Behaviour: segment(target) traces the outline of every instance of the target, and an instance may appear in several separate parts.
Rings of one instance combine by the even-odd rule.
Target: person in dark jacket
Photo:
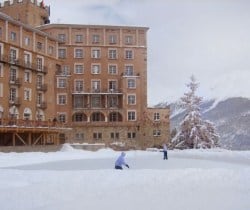
[[[119,169],[122,170],[123,168],[122,167],[123,165],[127,167],[128,169],[129,167],[129,166],[125,161],[125,157],[126,153],[124,152],[122,152],[120,156],[118,158],[115,163],[115,169]]]

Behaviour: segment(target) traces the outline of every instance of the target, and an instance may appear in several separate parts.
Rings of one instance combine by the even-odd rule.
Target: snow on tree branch
[[[175,148],[183,149],[198,148],[212,148],[218,146],[219,136],[216,132],[215,125],[211,122],[202,120],[200,109],[200,106],[202,102],[202,97],[196,96],[196,92],[199,86],[199,84],[196,80],[194,76],[191,76],[190,81],[186,86],[188,87],[189,91],[185,93],[183,97],[181,97],[181,105],[185,110],[186,114],[180,124],[180,130],[178,131],[176,136],[172,139],[172,143]]]

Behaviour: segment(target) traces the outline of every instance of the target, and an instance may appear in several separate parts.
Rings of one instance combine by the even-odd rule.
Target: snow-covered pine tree
[[[184,95],[181,99],[181,104],[184,109],[186,114],[180,125],[180,130],[172,141],[174,148],[186,149],[191,148],[210,148],[218,146],[218,140],[219,138],[212,123],[208,121],[203,121],[201,117],[200,106],[203,98],[195,95],[199,85],[196,81],[195,77],[191,75],[191,81],[187,86],[190,90],[186,93]]]

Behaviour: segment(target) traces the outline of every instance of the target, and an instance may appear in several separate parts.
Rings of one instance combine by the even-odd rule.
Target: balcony
[[[46,92],[48,88],[48,85],[47,84],[43,84],[41,85],[37,85],[36,89],[38,90],[36,91],[41,91]]]
[[[85,89],[77,88],[72,91],[73,96],[74,95],[80,95],[78,94],[87,95],[95,94],[108,95],[121,95],[123,94],[121,89],[99,89],[101,88],[95,89],[91,89],[87,88]]]
[[[22,79],[20,78],[11,78],[9,82],[9,84],[19,86],[23,85],[22,84]]]
[[[45,109],[47,109],[47,102],[41,102],[37,104],[37,107],[44,110]]]
[[[46,66],[37,66],[36,68],[37,72],[40,72],[46,74],[48,73],[48,70]]]
[[[14,58],[10,56],[6,55],[1,55],[0,58],[0,62],[5,63],[7,64],[16,66],[27,69],[34,71],[36,71],[46,74],[48,73],[48,69],[47,67],[43,65],[44,66],[38,66],[36,63],[28,62],[24,60],[18,58]]]
[[[21,105],[21,101],[19,97],[15,97],[17,98],[13,98],[9,100],[9,105],[11,106],[15,105],[16,106],[20,106]]]

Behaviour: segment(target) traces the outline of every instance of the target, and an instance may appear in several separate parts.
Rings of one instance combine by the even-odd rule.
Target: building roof
[[[42,25],[37,27],[37,29],[41,29],[39,30],[50,28],[66,28],[70,27],[75,28],[100,28],[117,29],[132,29],[147,30],[145,31],[149,30],[149,27],[132,26],[122,26],[106,25],[92,25],[76,24],[45,24],[47,25]]]

